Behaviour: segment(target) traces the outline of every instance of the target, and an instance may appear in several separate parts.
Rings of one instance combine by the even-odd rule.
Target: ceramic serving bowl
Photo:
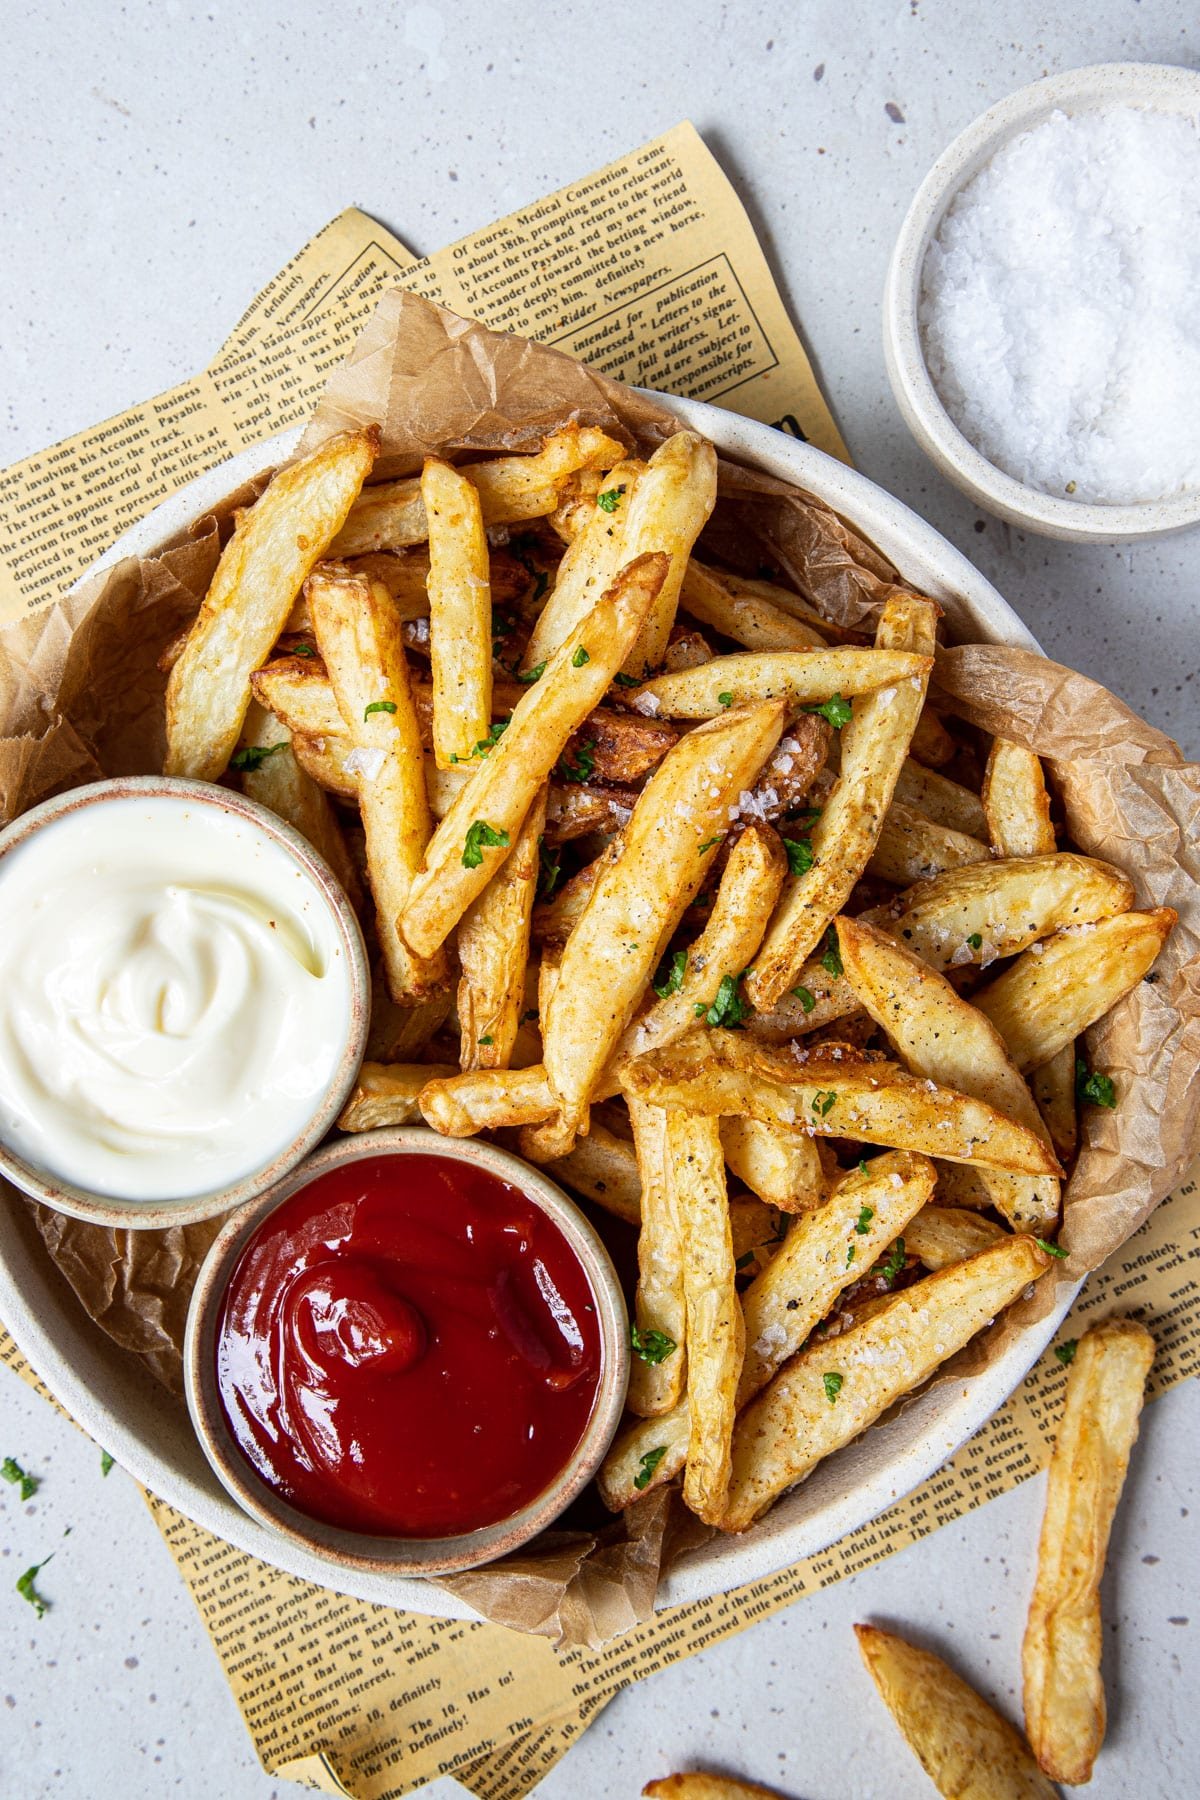
[[[280,1555],[297,1545],[323,1564],[323,1584],[336,1586],[351,1571],[383,1576],[427,1576],[462,1571],[513,1551],[553,1523],[594,1476],[620,1421],[629,1379],[629,1321],[622,1289],[606,1249],[578,1206],[542,1172],[501,1148],[479,1140],[450,1140],[422,1126],[360,1133],[325,1146],[256,1200],[229,1217],[209,1251],[190,1300],[184,1351],[186,1396],[192,1423],[217,1478],[246,1514],[279,1540]],[[376,1537],[332,1526],[298,1511],[258,1479],[231,1434],[218,1396],[216,1346],[222,1302],[232,1273],[251,1236],[276,1208],[319,1176],[369,1158],[427,1156],[480,1169],[518,1189],[557,1225],[582,1266],[595,1298],[601,1341],[601,1369],[595,1400],[583,1435],[557,1477],[527,1506],[507,1518],[467,1534],[437,1538]]]
[[[1148,64],[1104,64],[1052,76],[1021,89],[982,114],[942,153],[917,191],[903,222],[888,267],[883,300],[883,338],[888,377],[903,418],[922,448],[946,478],[996,516],[1040,534],[1067,541],[1113,543],[1162,535],[1200,523],[1200,492],[1128,505],[1080,503],[1030,487],[996,467],[960,431],[941,401],[926,364],[917,314],[926,253],[955,197],[1007,141],[1060,111],[1070,115],[1119,105],[1195,117],[1200,114],[1200,73],[1180,67]]]
[[[88,812],[148,803],[157,815],[176,808],[184,819],[198,808],[218,812],[231,856],[256,845],[283,857],[280,866],[302,879],[306,896],[332,928],[332,941],[345,969],[345,1004],[330,1083],[290,1141],[250,1168],[243,1177],[207,1192],[171,1199],[131,1199],[93,1191],[46,1172],[0,1139],[0,1173],[30,1196],[70,1216],[114,1228],[152,1229],[194,1222],[222,1214],[269,1189],[310,1152],[329,1131],[353,1086],[364,1052],[370,1017],[370,975],[362,934],[354,912],[331,869],[301,835],[266,808],[236,792],[205,782],[148,775],[103,781],[67,791],[27,811],[0,833],[0,872],[43,832]]]
[[[150,1490],[219,1538],[297,1576],[374,1603],[445,1618],[475,1618],[471,1607],[438,1584],[391,1569],[348,1567],[331,1576],[329,1562],[300,1539],[285,1538],[236,1504],[209,1463],[184,1408],[89,1320],[47,1256],[22,1196],[0,1182],[0,1316],[32,1366],[68,1412]],[[1050,1341],[1078,1288],[1060,1282],[1056,1307],[970,1382],[941,1382],[829,1460],[745,1535],[715,1538],[675,1564],[660,1585],[656,1603],[662,1608],[699,1600],[775,1573],[867,1523],[932,1474],[1009,1396]],[[810,492],[854,524],[914,585],[939,600],[952,638],[1038,650],[1037,642],[989,582],[929,524],[869,480],[804,442],[708,404],[652,394],[686,426],[707,436],[723,454]],[[299,427],[251,448],[188,485],[130,531],[94,566],[109,566],[128,556],[152,556],[185,539],[188,526],[241,486],[293,455],[301,434]]]

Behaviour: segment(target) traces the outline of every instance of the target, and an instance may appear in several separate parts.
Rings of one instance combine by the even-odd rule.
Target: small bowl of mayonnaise
[[[31,809],[0,834],[0,1171],[25,1192],[60,1212],[113,1227],[157,1228],[216,1216],[267,1190],[307,1155],[332,1126],[356,1078],[369,1025],[370,985],[365,947],[355,914],[331,870],[301,836],[262,806],[218,785],[159,777],[130,777],[77,788]]]

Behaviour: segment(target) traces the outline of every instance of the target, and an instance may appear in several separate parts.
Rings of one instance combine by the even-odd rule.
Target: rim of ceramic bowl
[[[207,782],[164,776],[133,776],[108,779],[65,791],[26,811],[0,832],[0,864],[43,829],[84,808],[137,797],[173,800],[189,806],[214,806],[247,821],[296,862],[322,900],[335,927],[349,975],[345,1037],[329,1087],[307,1123],[281,1151],[237,1181],[204,1194],[159,1201],[134,1201],[97,1193],[57,1177],[26,1160],[0,1140],[0,1172],[31,1197],[68,1216],[113,1228],[152,1229],[198,1222],[233,1209],[273,1186],[317,1145],[333,1125],[354,1084],[364,1054],[370,1019],[370,973],[362,932],[348,899],[327,863],[302,835],[259,803],[239,793]]]
[[[317,1151],[265,1193],[238,1210],[222,1227],[202,1266],[189,1305],[184,1347],[184,1382],[189,1414],[208,1461],[228,1493],[250,1516],[273,1533],[315,1552],[342,1569],[422,1576],[457,1573],[494,1560],[520,1547],[553,1523],[592,1479],[611,1443],[624,1407],[630,1364],[628,1312],[619,1279],[599,1235],[574,1202],[544,1172],[498,1146],[475,1139],[451,1140],[423,1126],[382,1129],[344,1138]],[[479,1168],[516,1188],[558,1227],[583,1269],[595,1300],[601,1340],[601,1365],[593,1406],[583,1432],[559,1474],[527,1505],[505,1518],[468,1533],[434,1538],[412,1538],[361,1533],[322,1522],[296,1509],[257,1478],[230,1431],[220,1401],[216,1373],[216,1339],[222,1302],[240,1256],[258,1228],[286,1201],[326,1173],[366,1159],[416,1154]]]
[[[1171,533],[1200,523],[1200,490],[1164,499],[1125,504],[1077,502],[1047,494],[1003,472],[972,444],[948,413],[926,365],[918,316],[921,283],[927,250],[952,202],[1003,144],[1057,111],[1083,112],[1123,103],[1166,113],[1194,114],[1200,110],[1200,72],[1169,64],[1096,64],[1042,79],[1017,91],[985,111],[945,148],[919,187],[900,228],[887,271],[883,303],[883,336],[887,373],[899,409],[920,446],[948,479],[993,513],[1010,522],[1068,542],[1121,542]]]

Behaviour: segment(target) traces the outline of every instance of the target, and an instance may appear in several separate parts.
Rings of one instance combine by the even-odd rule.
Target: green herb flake
[[[1064,1367],[1071,1365],[1075,1358],[1077,1347],[1077,1339],[1070,1339],[1055,1347],[1054,1353],[1056,1357]]]
[[[906,1260],[905,1242],[902,1236],[895,1240],[886,1259],[877,1265],[877,1271],[882,1278],[886,1279],[890,1287],[902,1270]]]
[[[784,837],[782,841],[787,855],[789,871],[794,876],[802,876],[811,870],[815,862],[815,855],[811,845],[807,839],[795,840]]]
[[[668,1334],[655,1328],[641,1331],[635,1322],[631,1322],[631,1349],[642,1361],[653,1366],[659,1365],[677,1350],[677,1344]]]
[[[390,701],[385,700],[369,703],[364,710],[364,722],[374,713],[385,713],[393,715],[397,712],[397,703]]]
[[[719,834],[708,839],[701,843],[698,849],[698,854],[702,855],[722,842],[722,835]]]
[[[611,515],[616,511],[620,497],[626,492],[625,483],[620,486],[602,491],[596,495],[596,504],[601,510]]]
[[[848,1267],[852,1265],[855,1259],[856,1253],[856,1246],[852,1243],[848,1249],[846,1259],[846,1266]]]
[[[1065,1260],[1069,1254],[1067,1250],[1055,1244],[1036,1238],[1035,1241],[1043,1251],[1055,1258]]]
[[[818,1091],[814,1094],[811,1104],[811,1109],[814,1114],[822,1119],[827,1117],[837,1100],[837,1091]]]
[[[1084,1059],[1077,1057],[1075,1067],[1075,1087],[1077,1100],[1082,1104],[1089,1103],[1111,1109],[1115,1107],[1116,1101],[1115,1087],[1110,1077],[1098,1071],[1090,1070]]]
[[[830,926],[826,936],[825,947],[820,960],[822,968],[835,979],[843,975],[843,964],[839,949],[835,926]]]
[[[865,1204],[860,1209],[859,1216],[854,1229],[858,1235],[866,1235],[869,1230],[870,1224],[874,1216],[874,1209]],[[865,1162],[859,1166],[865,1171]]]
[[[696,1007],[697,1017],[703,1017],[708,1026],[716,1028],[738,1029],[753,1010],[750,1005],[741,998],[738,992],[739,977],[729,974],[722,978],[714,1001],[707,1009],[699,1002]]]
[[[977,951],[982,948],[982,935],[976,932],[969,935],[966,941],[970,948]]]
[[[649,1484],[655,1472],[666,1454],[667,1446],[663,1445],[647,1451],[640,1460],[638,1473],[633,1477],[633,1486],[639,1491],[643,1491]]]
[[[687,964],[687,951],[680,950],[673,953],[668,964],[661,964],[653,984],[654,990],[661,999],[666,999],[680,990],[685,976]]]
[[[623,688],[637,688],[640,684],[639,679],[635,677],[619,672],[614,675],[614,682]]]
[[[489,729],[488,737],[478,740],[470,756],[486,756],[498,741],[511,723],[510,719],[494,722]],[[460,759],[452,753],[450,758],[451,764],[471,759],[467,758]]]
[[[590,778],[595,770],[594,741],[590,740],[583,743],[577,748],[575,764],[569,763],[564,755],[560,760],[556,771],[560,778],[568,782],[583,784]]]
[[[803,708],[805,712],[820,715],[835,729],[842,729],[852,718],[852,701],[844,699],[840,692],[836,692],[829,700],[820,704]]]
[[[793,988],[791,992],[800,1002],[806,1015],[810,1013],[816,1008],[816,999],[808,988],[801,985]]]
[[[539,840],[539,871],[537,891],[538,898],[548,900],[554,893],[561,878],[561,853],[555,853],[548,849],[543,836]]]
[[[494,1040],[491,1034],[486,1034],[479,1037],[477,1041],[479,1046],[488,1047],[493,1045]]]
[[[19,1486],[21,1501],[27,1501],[35,1494],[40,1484],[38,1478],[27,1473],[15,1459],[10,1456],[5,1458],[0,1466],[0,1477],[9,1484]]]
[[[468,827],[461,858],[462,866],[469,869],[481,867],[483,860],[483,848],[488,847],[508,848],[510,843],[509,833],[504,830],[497,831],[484,820],[476,820]]]
[[[52,1557],[48,1556],[42,1562],[27,1569],[17,1580],[15,1584],[17,1593],[35,1608],[39,1621],[50,1608],[50,1602],[44,1599],[37,1591],[35,1584],[38,1575]]]
[[[732,691],[725,691],[718,694],[717,699],[722,708],[728,709],[732,706],[734,697]]]
[[[237,751],[231,759],[230,766],[237,771],[255,771],[270,757],[287,747],[287,741],[283,740],[271,746],[247,746]]]
[[[307,643],[302,642],[293,645],[289,654],[307,658],[315,658],[317,654],[315,647]]]
[[[543,660],[528,671],[517,673],[517,680],[526,685],[532,685],[540,679],[546,669],[547,661]]]
[[[835,1404],[842,1389],[844,1378],[840,1372],[828,1371],[823,1374],[823,1384],[826,1397],[831,1405]]]
[[[110,1453],[101,1449],[100,1469],[102,1477],[107,1477],[114,1465],[114,1459]]]
[[[585,646],[581,644],[576,649],[571,659],[572,667],[577,669],[582,667],[590,661],[590,656]]]

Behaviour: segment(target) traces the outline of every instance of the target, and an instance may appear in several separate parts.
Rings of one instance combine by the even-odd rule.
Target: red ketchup
[[[251,1237],[228,1283],[217,1331],[216,1368],[223,1413],[234,1439],[263,1482],[302,1512],[336,1526],[371,1534],[434,1538],[462,1534],[507,1518],[536,1498],[569,1462],[589,1420],[601,1373],[601,1339],[595,1298],[584,1269],[558,1227],[518,1189],[469,1164],[424,1154],[367,1158],[323,1174],[276,1208]]]

